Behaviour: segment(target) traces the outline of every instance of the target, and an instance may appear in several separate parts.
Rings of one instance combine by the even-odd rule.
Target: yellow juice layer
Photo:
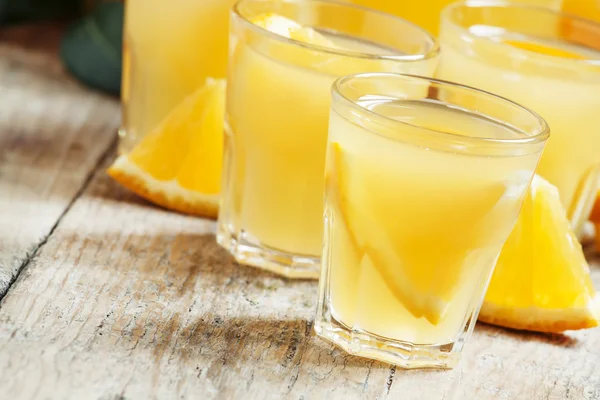
[[[266,245],[281,250],[308,255],[319,255],[322,235],[322,220],[320,216],[322,208],[322,185],[320,178],[324,167],[326,132],[323,128],[327,123],[331,77],[285,65],[259,54],[245,45],[240,45],[233,56],[227,119],[229,129],[228,134],[235,137],[231,144],[236,166],[231,178],[234,194],[233,218],[239,226]]]
[[[508,41],[509,46],[522,48],[524,59],[543,56],[547,56],[545,62],[551,65],[556,60],[563,62],[573,59],[577,59],[568,73],[553,77],[546,67],[531,66],[520,68],[518,64],[508,65],[497,52],[490,51],[483,57],[469,57],[444,41],[452,38],[442,38],[444,53],[436,75],[442,79],[459,82],[489,91],[508,98],[536,111],[549,123],[551,134],[537,171],[559,189],[562,203],[572,216],[578,202],[592,194],[580,192],[584,181],[592,178],[594,170],[600,166],[600,137],[597,126],[597,115],[600,108],[600,73],[593,74],[588,67],[575,65],[583,58],[588,58],[592,55],[600,58],[600,53],[588,52],[584,53],[568,46],[554,47],[549,44]],[[487,45],[482,39],[477,47],[482,49]]]
[[[452,153],[400,142],[375,134],[355,125],[334,112],[331,116],[326,182],[327,247],[323,263],[329,269],[330,289],[330,307],[335,318],[352,329],[362,330],[388,338],[422,344],[440,344],[453,342],[462,331],[479,303],[496,259],[515,222],[538,155],[507,157],[488,157]],[[516,134],[505,127],[439,106],[405,102],[397,104],[376,105],[377,112],[393,116],[411,111],[405,118],[397,118],[418,126],[437,127],[444,131],[478,133],[485,137],[512,138]],[[407,125],[403,133],[418,135],[420,131]]]
[[[270,248],[298,255],[320,257],[322,245],[323,217],[323,177],[331,85],[338,76],[368,70],[392,70],[432,75],[436,60],[403,64],[397,62],[389,63],[338,56],[275,41],[257,38],[250,44],[240,40],[232,51],[228,87],[228,98],[226,132],[226,150],[230,163],[226,168],[225,202],[220,219],[239,232],[243,232]],[[348,39],[326,35],[338,47],[356,50],[386,51],[364,43],[350,43]]]
[[[124,40],[124,73],[123,80],[124,106],[123,125],[125,132],[121,147],[121,151],[128,151],[142,137],[158,126],[174,107],[203,84],[207,77],[224,78],[226,74],[228,44],[228,28],[229,8],[236,0],[189,1],[185,0],[127,0],[126,5],[126,16]]]

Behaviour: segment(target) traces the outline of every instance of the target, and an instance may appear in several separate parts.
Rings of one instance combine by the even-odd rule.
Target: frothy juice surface
[[[480,299],[473,293],[483,293],[496,259],[518,215],[538,154],[504,156],[480,156],[436,149],[435,140],[424,146],[401,141],[404,135],[420,135],[428,129],[460,136],[464,133],[484,138],[513,139],[520,136],[511,127],[432,101],[401,101],[369,96],[357,102],[366,108],[406,124],[405,128],[397,127],[385,134],[372,133],[382,127],[351,121],[334,111],[331,115],[326,172],[327,245],[323,262],[329,272],[331,313],[336,320],[354,331],[365,331],[381,337],[420,344],[453,343],[462,332]]]
[[[406,63],[384,61],[341,55],[275,39],[270,36],[240,33],[231,48],[226,125],[226,159],[230,160],[226,167],[224,203],[221,211],[220,224],[230,231],[232,235],[278,251],[316,258],[320,257],[323,237],[323,181],[331,85],[339,76],[362,71],[393,71],[431,75],[436,65],[435,59]],[[326,31],[318,31],[319,44],[324,48],[383,55],[401,54],[397,51],[368,42]],[[311,37],[312,33],[302,33]]]
[[[184,98],[203,85],[208,77],[217,78],[224,78],[226,74],[228,45],[228,26],[229,10],[236,0],[210,0],[206,1],[170,0],[126,0],[126,7],[124,39],[122,98],[123,104],[123,129],[121,133],[121,152],[128,152],[144,136],[157,127]]]
[[[539,113],[549,123],[551,135],[543,155],[537,172],[559,188],[562,203],[572,218],[576,218],[576,207],[591,196],[589,184],[600,165],[600,131],[597,120],[600,107],[600,66],[593,70],[592,63],[600,64],[600,51],[559,41],[543,40],[537,38],[506,33],[493,27],[475,26],[470,29],[471,34],[482,37],[475,40],[469,52],[458,40],[458,31],[449,27],[442,30],[441,40],[444,50],[437,76],[443,79],[462,83],[486,90],[513,100]],[[516,56],[509,59],[508,54]]]

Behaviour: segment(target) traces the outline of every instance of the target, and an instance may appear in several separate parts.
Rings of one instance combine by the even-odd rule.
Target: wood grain
[[[61,26],[42,25],[32,30],[17,28],[0,33],[0,134],[0,300],[18,272],[49,234],[59,218],[67,209],[115,138],[115,129],[118,125],[119,115],[117,100],[92,93],[73,82],[63,70],[55,52]]]
[[[348,393],[348,399],[379,394],[388,378],[389,367],[349,357],[312,337],[312,321],[317,284],[308,281],[291,283],[235,264],[215,243],[213,233],[215,223],[165,212],[137,202],[100,172],[90,187],[76,202],[3,301],[0,316],[0,379],[11,398],[42,398],[52,393],[56,398],[111,398],[122,395],[128,398],[184,398],[192,394],[206,398],[241,398],[247,394],[250,398],[320,395],[335,389],[339,393]]]
[[[12,399],[146,399],[151,398],[254,399],[277,398],[306,399],[596,399],[600,397],[600,376],[596,372],[600,364],[600,329],[564,335],[523,334],[480,325],[457,370],[418,372],[397,370],[389,365],[351,357],[313,336],[312,321],[315,307],[316,283],[307,281],[289,282],[236,264],[214,243],[214,222],[164,212],[138,200],[114,184],[99,170],[84,194],[79,197],[6,296],[0,310],[0,381],[5,395]],[[595,282],[600,284],[599,270],[594,270]]]

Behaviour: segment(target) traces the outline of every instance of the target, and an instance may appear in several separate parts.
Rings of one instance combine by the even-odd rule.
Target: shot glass
[[[119,152],[123,154],[132,150],[145,136],[149,134],[191,94],[206,83],[207,78],[224,78],[227,73],[228,23],[229,10],[236,0],[201,0],[197,1],[181,0],[126,0],[125,5],[125,20],[123,50],[122,107],[122,126],[119,132]]]
[[[499,253],[515,223],[549,133],[546,122],[535,113],[506,99],[468,87],[423,77],[386,73],[365,73],[342,78],[333,85],[325,180],[325,224],[323,263],[315,328],[317,334],[353,354],[392,363],[405,368],[453,368],[472,331]]]
[[[434,38],[420,28],[399,18],[348,3],[325,0],[242,0],[233,7],[232,15],[225,129],[225,149],[221,201],[216,240],[241,263],[265,269],[292,278],[318,278],[323,237],[323,178],[331,86],[337,77],[364,71],[393,71],[431,76],[437,64],[438,47]],[[258,22],[270,16],[284,17],[303,27],[308,27],[321,36],[319,44],[295,40],[263,28]]]
[[[579,234],[592,209],[600,177],[600,130],[597,123],[600,103],[600,24],[548,9],[509,3],[497,3],[490,5],[473,2],[450,5],[442,13],[440,41],[444,49],[436,77],[466,84],[504,96],[536,111],[547,121],[553,133],[540,162],[538,173],[558,187],[563,205],[567,211],[575,231]]]

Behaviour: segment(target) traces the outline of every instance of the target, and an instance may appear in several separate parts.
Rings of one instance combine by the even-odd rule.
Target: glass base
[[[249,240],[243,232],[239,235],[235,233],[225,225],[219,224],[217,228],[217,234],[216,236],[218,244],[230,252],[238,263],[266,270],[273,273],[289,278],[296,279],[318,279],[320,275],[320,257],[312,257],[304,255],[291,254],[274,249],[257,242],[253,240]]]
[[[462,341],[453,343],[434,345],[422,345],[399,341],[378,336],[368,332],[351,329],[331,316],[327,319],[319,316],[315,322],[315,330],[318,336],[333,343],[350,354],[393,364],[401,368],[407,369],[428,368],[447,369],[455,367],[458,363],[463,345]]]

